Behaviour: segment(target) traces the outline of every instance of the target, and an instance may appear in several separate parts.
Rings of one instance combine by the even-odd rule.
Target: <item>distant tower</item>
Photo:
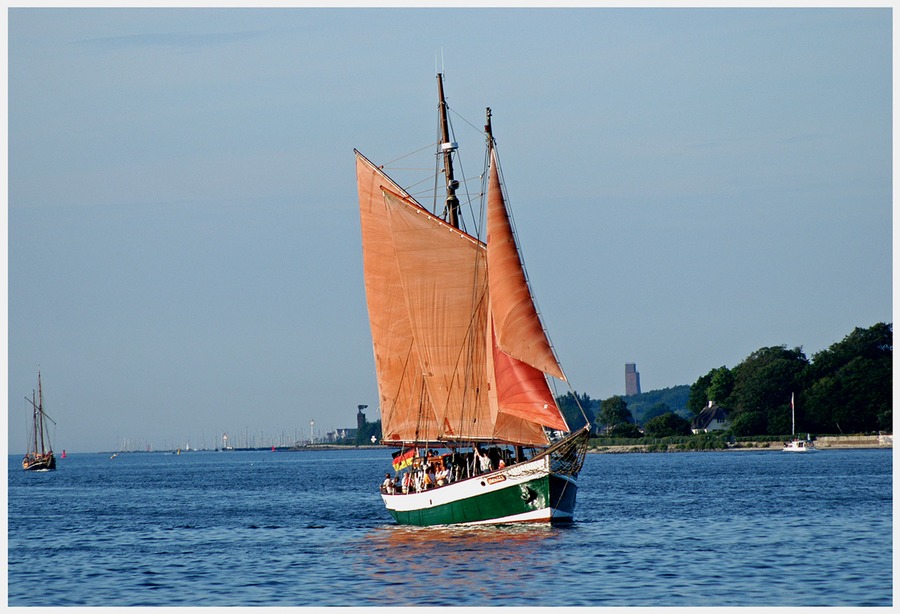
[[[358,409],[357,420],[358,430],[361,431],[366,423],[366,419],[365,415],[362,410],[368,407],[366,405],[358,405]]]
[[[626,396],[636,395],[641,393],[640,380],[640,375],[636,368],[636,363],[625,363],[625,378]]]

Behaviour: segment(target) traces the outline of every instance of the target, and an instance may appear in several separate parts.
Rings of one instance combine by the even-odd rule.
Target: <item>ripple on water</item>
[[[8,476],[8,603],[12,606],[610,606],[890,606],[892,598],[891,451],[827,452],[802,460],[771,453],[721,454],[589,455],[582,474],[576,523],[569,527],[415,528],[394,526],[375,490],[390,459],[387,450],[328,453],[197,453],[185,455],[120,455],[114,464],[99,455],[70,455],[57,472],[34,477],[10,469]],[[33,509],[50,510],[43,523],[28,521]],[[799,551],[815,556],[790,556]]]

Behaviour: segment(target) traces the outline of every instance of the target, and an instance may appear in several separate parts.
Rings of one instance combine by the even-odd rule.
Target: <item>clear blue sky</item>
[[[759,347],[784,344],[817,353],[858,327],[892,320],[892,53],[890,8],[859,10],[617,9],[299,9],[285,10],[10,9],[8,16],[8,443],[11,454],[25,451],[26,405],[40,366],[57,449],[99,451],[130,445],[213,445],[224,433],[308,434],[311,419],[319,432],[354,426],[357,404],[367,404],[370,421],[379,417],[362,275],[353,147],[381,164],[435,141],[435,59],[443,52],[445,83],[469,176],[481,169],[479,126],[489,105],[528,271],[553,342],[574,389],[598,399],[624,393],[624,363],[637,362],[644,390],[692,383],[715,366],[734,366]]]

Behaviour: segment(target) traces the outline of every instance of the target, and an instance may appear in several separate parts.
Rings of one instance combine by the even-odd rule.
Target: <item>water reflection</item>
[[[373,604],[415,605],[470,605],[490,602],[525,603],[540,596],[538,579],[549,564],[546,553],[559,538],[563,529],[541,525],[529,526],[510,525],[489,527],[428,527],[384,526],[371,531],[364,540],[359,554],[358,569]],[[521,590],[531,583],[534,593]],[[510,586],[518,587],[514,593]]]

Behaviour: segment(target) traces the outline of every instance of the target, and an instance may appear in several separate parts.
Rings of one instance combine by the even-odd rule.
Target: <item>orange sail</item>
[[[379,169],[357,152],[357,168],[365,281],[379,391],[383,439],[385,443],[490,440],[527,445],[544,445],[549,443],[541,425],[567,430],[542,372],[495,347],[492,316],[493,282],[489,283],[490,247],[427,211]]]
[[[492,327],[490,332],[497,410],[551,428],[568,431],[568,427],[555,402],[546,380],[544,372],[564,380],[564,377],[545,334],[530,293],[515,241],[502,193],[494,152],[491,147],[488,194],[487,233],[487,255],[490,280]]]
[[[435,440],[439,432],[438,422],[428,397],[424,395],[424,385],[417,348],[414,342],[393,245],[390,224],[381,186],[403,191],[362,155],[357,155],[357,174],[360,205],[364,276],[382,417],[382,436],[385,441]]]
[[[488,265],[490,272],[490,290],[498,344],[501,349],[511,356],[557,378],[566,380],[546,336],[532,299],[517,248],[501,190],[495,155],[492,148],[488,191],[487,242]]]
[[[483,346],[479,344],[486,316],[485,298],[487,290],[484,249],[477,240],[454,228],[416,204],[385,191],[384,195],[407,314],[428,396],[444,437],[490,439],[494,430],[487,405]]]
[[[568,431],[568,427],[558,409],[544,374],[535,368],[508,355],[497,346],[495,336],[491,335],[494,339],[492,355],[494,383],[496,390],[497,411],[519,417],[527,421],[559,430]]]

